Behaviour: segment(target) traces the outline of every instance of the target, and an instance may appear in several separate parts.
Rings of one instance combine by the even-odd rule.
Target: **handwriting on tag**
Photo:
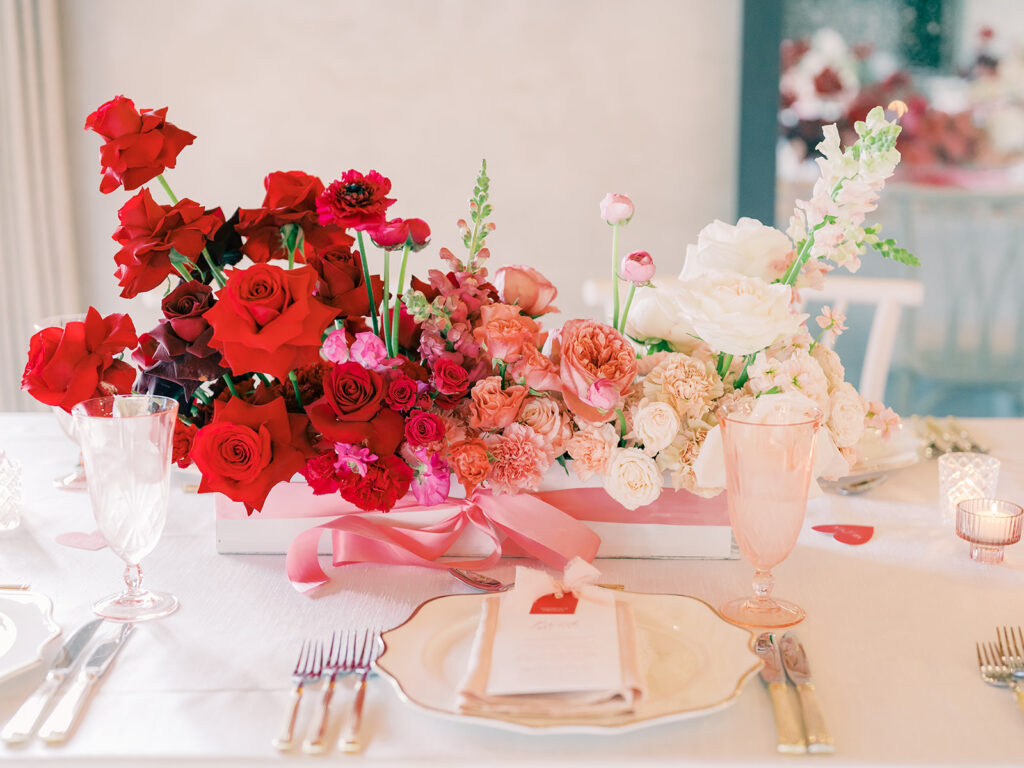
[[[560,598],[552,593],[541,596],[534,601],[530,610],[530,614],[563,615],[571,615],[575,613],[578,602],[578,598],[570,593],[565,594]]]

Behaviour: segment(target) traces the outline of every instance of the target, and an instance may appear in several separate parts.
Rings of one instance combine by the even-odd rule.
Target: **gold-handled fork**
[[[979,673],[984,682],[999,687],[1007,687],[1014,693],[1019,707],[1024,711],[1024,690],[1007,665],[1002,662],[998,646],[992,643],[976,643],[976,647],[979,667]]]
[[[287,715],[280,733],[272,742],[273,746],[279,750],[286,750],[291,746],[294,736],[296,722],[305,685],[319,679],[322,673],[323,655],[323,644],[319,642],[304,641],[292,675],[293,687],[287,711]]]
[[[348,716],[343,723],[338,743],[339,749],[348,753],[358,752],[363,748],[359,736],[368,677],[377,658],[382,651],[379,631],[368,631],[363,635],[358,662],[354,671],[361,674],[356,686],[354,699]]]
[[[324,675],[329,675],[321,695],[317,711],[310,723],[310,728],[302,746],[304,752],[310,754],[319,754],[325,751],[324,735],[327,727],[329,712],[337,677],[341,672],[345,664],[352,664],[350,647],[354,647],[354,637],[344,634],[332,633],[330,642],[323,668]]]
[[[999,628],[996,629],[999,650],[1003,663],[1010,668],[1011,673],[1018,678],[1024,677],[1024,632],[1020,626],[1014,628],[1003,626],[1001,633]]]

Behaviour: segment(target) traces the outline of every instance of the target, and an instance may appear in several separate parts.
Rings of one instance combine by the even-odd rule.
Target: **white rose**
[[[682,285],[680,280],[659,278],[654,281],[656,286],[639,288],[636,293],[627,319],[626,328],[627,334],[636,339],[662,339],[675,344],[693,345],[694,341],[694,330],[681,311],[678,300]]]
[[[734,273],[715,273],[702,276],[686,283],[679,299],[684,316],[688,318],[696,333],[715,351],[741,356],[759,351],[786,337],[794,335],[807,316],[790,311],[791,287],[781,284],[770,284],[763,280]]]
[[[852,384],[844,382],[831,394],[831,407],[827,426],[831,430],[835,444],[841,449],[851,447],[857,444],[863,435],[865,427],[866,410],[862,399]]]
[[[663,482],[662,473],[653,459],[637,448],[614,449],[606,468],[603,485],[609,496],[630,510],[653,503],[659,497]]]
[[[666,402],[651,402],[641,406],[634,415],[632,435],[633,439],[643,444],[643,451],[650,456],[654,456],[660,451],[670,445],[677,435],[680,429],[680,421],[673,406]]]
[[[755,219],[743,217],[733,226],[717,219],[700,231],[696,245],[689,245],[680,279],[688,281],[710,273],[732,272],[759,278],[769,282],[779,277],[792,259],[793,244],[784,233]]]

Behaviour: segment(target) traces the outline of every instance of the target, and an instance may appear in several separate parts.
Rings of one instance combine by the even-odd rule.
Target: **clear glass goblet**
[[[86,400],[73,407],[72,414],[83,454],[93,510],[97,523],[111,550],[125,562],[124,578],[127,588],[122,592],[99,600],[92,606],[96,614],[110,619],[135,622],[163,617],[175,611],[179,601],[170,594],[144,590],[141,586],[142,574],[139,562],[157,545],[166,521],[173,437],[178,405],[174,399],[145,395],[117,395]]]
[[[774,411],[765,419],[754,420],[749,404],[741,404],[730,410],[718,411],[724,449],[728,506],[731,526],[742,554],[756,568],[753,582],[754,596],[731,600],[718,609],[725,619],[740,625],[766,628],[792,626],[803,620],[805,613],[798,605],[771,597],[774,581],[771,570],[787,557],[796,543],[804,518],[813,462],[814,446],[822,415],[816,410],[782,408]]]

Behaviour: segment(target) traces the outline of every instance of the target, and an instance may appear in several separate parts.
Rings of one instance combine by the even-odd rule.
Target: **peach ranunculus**
[[[481,439],[472,438],[450,445],[447,451],[447,458],[451,467],[459,482],[464,486],[467,496],[471,495],[477,487],[487,479],[491,471],[491,466],[486,445]]]
[[[477,381],[471,391],[471,402],[469,407],[471,427],[486,430],[501,430],[514,422],[529,390],[524,386],[512,385],[502,390],[502,379],[498,376],[492,376]]]
[[[509,265],[499,268],[495,274],[493,282],[504,304],[516,305],[526,315],[534,317],[560,310],[550,303],[557,297],[557,288],[537,270],[523,265]]]
[[[527,387],[539,392],[550,391],[561,391],[561,382],[558,369],[546,355],[536,348],[531,346],[525,346],[521,357],[506,370],[510,379]]]
[[[570,418],[557,398],[530,396],[524,400],[516,420],[532,428],[550,443],[556,457],[564,453],[566,444],[571,436],[571,427]]]
[[[540,435],[530,427],[523,424],[515,423],[510,425],[500,434],[491,434],[483,438],[486,446],[495,459],[488,482],[496,494],[506,493],[513,494],[524,491],[534,491],[538,489],[544,474],[554,462],[554,455],[551,445]]]
[[[638,370],[636,354],[628,339],[609,326],[594,320],[572,320],[564,325],[561,335],[560,374],[563,396],[569,409],[579,418],[595,424],[608,421],[615,416],[615,406],[600,408],[591,402],[595,392],[602,394],[602,404],[606,403],[603,397],[608,391],[607,381],[613,386],[621,398],[629,392]]]
[[[475,339],[485,346],[489,358],[511,363],[519,359],[524,353],[525,348],[530,347],[536,348],[540,340],[540,328],[534,320],[521,314],[519,308],[506,304],[493,304],[482,307],[480,325],[473,331]]]
[[[580,480],[585,481],[597,474],[603,474],[605,470],[612,451],[619,445],[619,433],[612,424],[604,424],[598,427],[588,427],[574,434],[567,443],[566,449],[573,461],[571,467]]]

